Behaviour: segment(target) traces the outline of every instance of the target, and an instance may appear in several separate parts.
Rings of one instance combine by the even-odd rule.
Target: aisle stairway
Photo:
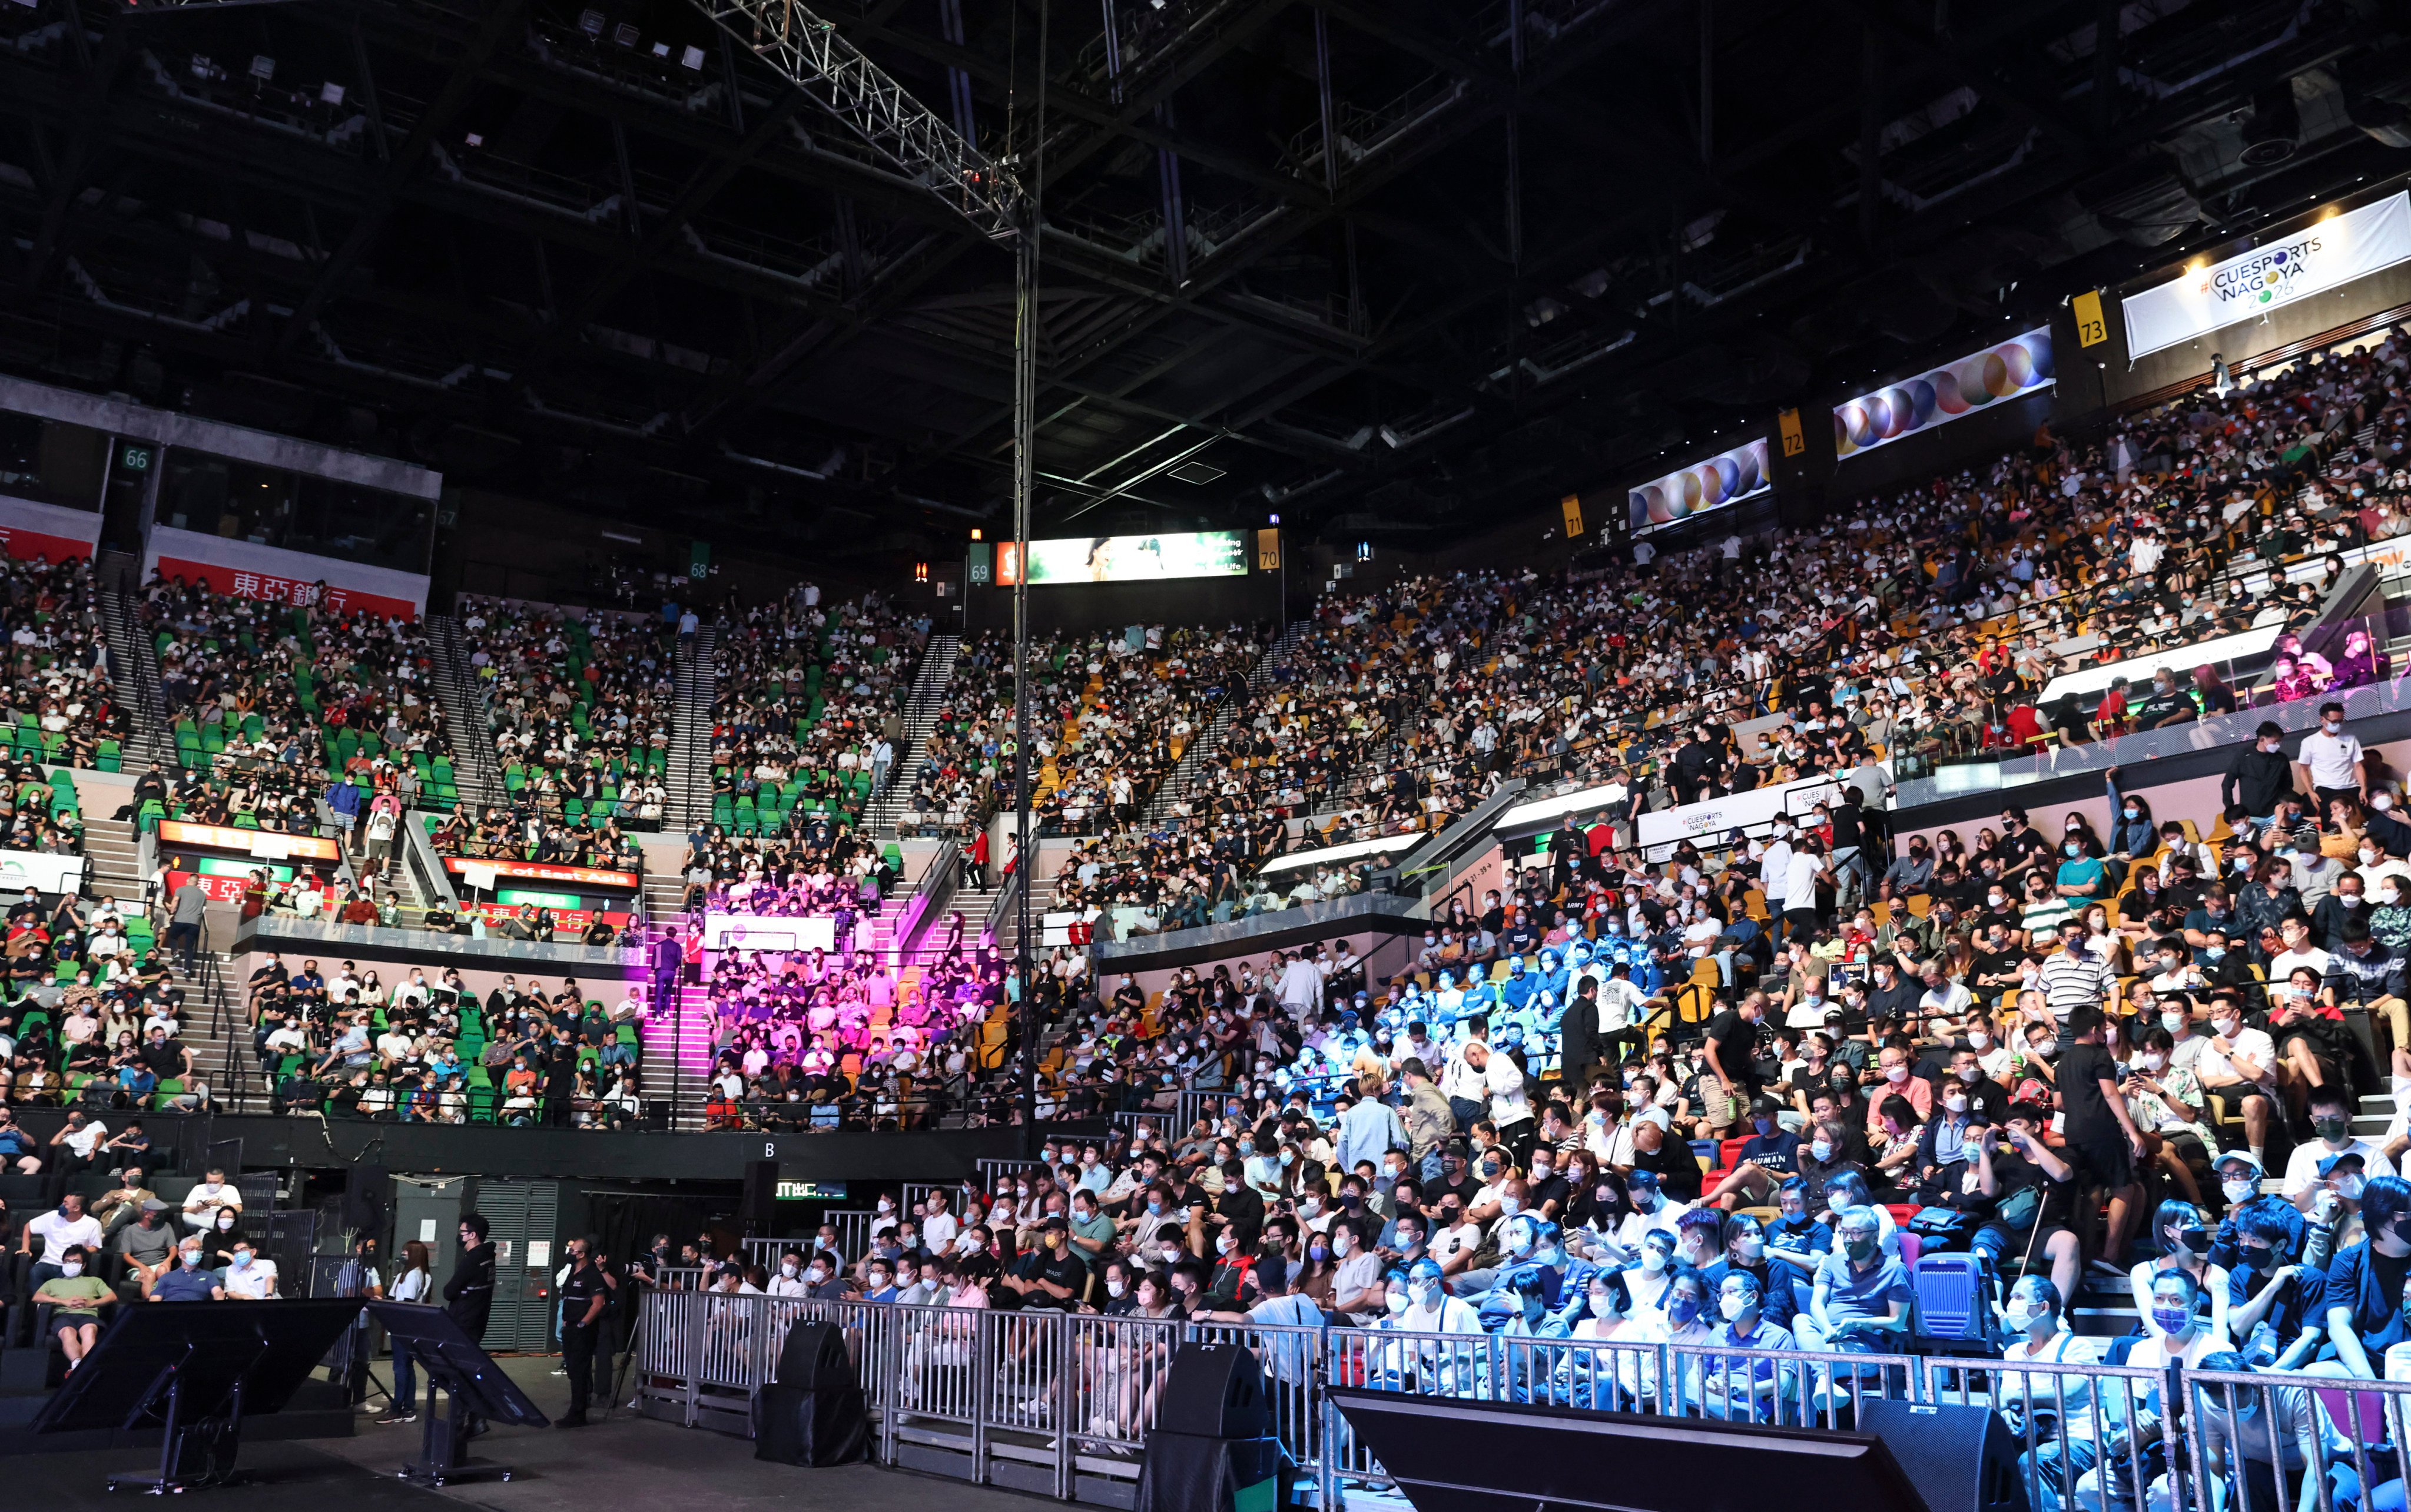
[[[435,649],[435,683],[456,758],[457,787],[462,800],[476,809],[500,801],[504,791],[501,763],[480,683],[469,660],[469,650],[458,619],[448,615],[428,615],[427,624],[430,639]],[[431,808],[446,807],[430,799],[423,805]]]
[[[129,729],[122,744],[121,770],[131,772],[144,771],[152,760],[165,760],[170,752],[155,646],[142,632],[134,611],[139,593],[139,560],[129,552],[103,550],[96,563],[100,615],[109,648],[111,680],[129,716]]]
[[[895,837],[898,821],[911,794],[914,773],[919,770],[940,713],[946,706],[953,672],[960,649],[959,637],[941,632],[931,636],[903,711],[904,732],[886,787],[874,796],[865,819],[869,835],[883,841]]]
[[[665,828],[672,824],[683,829],[707,820],[711,811],[711,709],[717,696],[717,631],[710,625],[701,626],[691,642],[682,642],[676,652],[676,713],[666,777],[668,795]]]
[[[1173,772],[1160,785],[1145,810],[1147,818],[1157,821],[1171,815],[1174,804],[1198,786],[1212,757],[1222,749],[1223,742],[1236,713],[1235,702],[1223,700],[1206,729],[1189,742]],[[1284,663],[1308,627],[1308,621],[1294,621],[1266,651],[1250,672],[1247,685],[1252,694],[1267,686],[1275,670]]]

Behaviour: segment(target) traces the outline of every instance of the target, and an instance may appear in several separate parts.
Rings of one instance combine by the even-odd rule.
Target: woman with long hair
[[[430,1306],[434,1288],[431,1247],[423,1240],[412,1240],[403,1243],[401,1263],[387,1294],[387,1300]],[[388,1425],[416,1421],[416,1378],[413,1358],[406,1343],[400,1335],[390,1335],[394,1381],[390,1413],[379,1421]]]

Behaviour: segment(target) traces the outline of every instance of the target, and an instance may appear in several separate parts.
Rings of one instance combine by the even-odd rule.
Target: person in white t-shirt
[[[2324,814],[2331,800],[2350,797],[2356,803],[2366,804],[2370,791],[2362,746],[2356,736],[2344,733],[2344,708],[2342,702],[2329,701],[2321,705],[2319,728],[2303,739],[2293,765],[2299,783],[2312,790],[2316,799],[2316,811]]]
[[[223,1276],[222,1284],[228,1298],[234,1299],[266,1299],[277,1297],[277,1269],[274,1262],[259,1258],[250,1240],[238,1238],[232,1247],[232,1258]]]
[[[75,1192],[63,1196],[59,1206],[29,1220],[20,1234],[19,1253],[33,1254],[33,1240],[41,1240],[41,1258],[32,1265],[27,1284],[29,1291],[62,1274],[58,1262],[70,1246],[80,1245],[97,1255],[103,1245],[103,1230],[98,1221],[84,1211],[84,1198]]]
[[[239,1190],[226,1182],[224,1170],[212,1168],[206,1172],[204,1180],[190,1190],[182,1206],[183,1220],[188,1228],[197,1231],[210,1227],[221,1209],[231,1209],[240,1214],[242,1205]]]
[[[931,1194],[925,1201],[926,1211],[921,1224],[921,1236],[924,1247],[934,1254],[945,1254],[954,1243],[960,1228],[957,1218],[946,1210],[946,1200],[942,1194]]]
[[[2246,1026],[2237,999],[2223,992],[2214,998],[2210,1013],[2212,1035],[2194,1061],[2195,1076],[2204,1092],[2242,1101],[2249,1152],[2265,1165],[2267,1131],[2278,1092],[2275,1074],[2276,1050],[2267,1031]]]

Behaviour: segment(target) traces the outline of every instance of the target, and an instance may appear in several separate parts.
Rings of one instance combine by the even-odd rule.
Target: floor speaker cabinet
[[[779,1169],[776,1160],[748,1161],[744,1168],[739,1220],[744,1234],[749,1237],[767,1236],[771,1231]]]
[[[1867,1400],[1858,1409],[1859,1429],[1880,1438],[1933,1512],[2026,1512],[2025,1486],[2018,1471],[2019,1441],[2006,1420],[1992,1408],[1976,1404],[1916,1403],[1893,1400]]]
[[[1203,1438],[1251,1440],[1264,1437],[1272,1432],[1261,1365],[1251,1349],[1240,1344],[1191,1343],[1181,1344],[1174,1358],[1160,1401],[1158,1425],[1162,1431]]]

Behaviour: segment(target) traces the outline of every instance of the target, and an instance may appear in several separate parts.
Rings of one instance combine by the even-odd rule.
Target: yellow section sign
[[[1577,494],[1569,494],[1562,497],[1561,503],[1567,536],[1571,537],[1582,536],[1585,529],[1581,502]]]
[[[2107,330],[2099,291],[2087,290],[2074,296],[2071,301],[2071,311],[2075,320],[2080,346],[2088,348],[2104,343],[2107,339]]]
[[[1788,457],[1800,456],[1805,450],[1805,435],[1798,408],[1787,408],[1778,413],[1778,426],[1782,454]]]

